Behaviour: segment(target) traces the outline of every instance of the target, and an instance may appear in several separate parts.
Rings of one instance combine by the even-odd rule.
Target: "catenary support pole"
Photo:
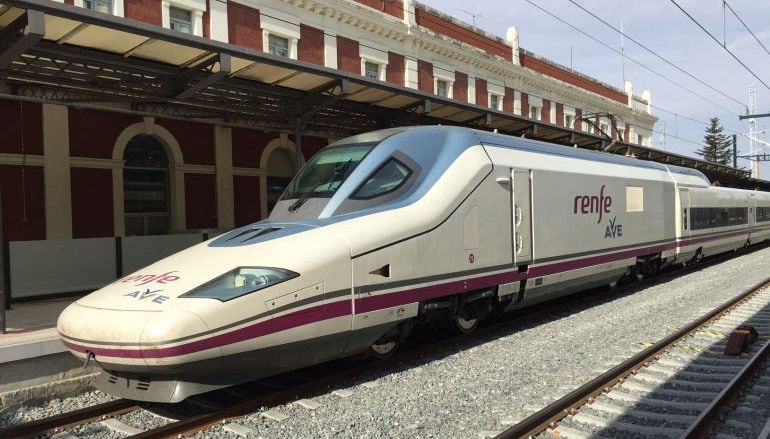
[[[733,155],[733,167],[737,169],[737,135],[733,133],[732,137]]]

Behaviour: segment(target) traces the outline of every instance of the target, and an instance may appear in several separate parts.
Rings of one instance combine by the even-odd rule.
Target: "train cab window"
[[[391,158],[368,178],[358,189],[351,198],[356,199],[371,199],[394,191],[403,185],[412,173],[411,169],[397,159]]]
[[[286,200],[296,200],[288,209],[295,212],[306,201],[311,198],[331,198],[353,171],[374,147],[376,143],[366,143],[364,144],[350,144],[331,147],[323,150],[316,154],[302,169],[289,185],[279,201]]]

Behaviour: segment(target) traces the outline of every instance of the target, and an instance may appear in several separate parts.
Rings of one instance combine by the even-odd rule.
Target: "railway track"
[[[89,407],[37,420],[0,430],[0,437],[5,438],[20,438],[37,437],[47,435],[54,435],[62,433],[66,429],[72,427],[86,424],[91,422],[104,420],[140,409],[138,402],[120,399]]]
[[[733,414],[743,412],[744,418],[754,413],[750,404],[770,392],[770,379],[766,377],[756,379],[756,372],[765,367],[770,354],[770,279],[768,279],[606,372],[498,435],[496,439],[518,438],[548,434],[560,438],[669,437],[694,438],[706,437],[710,432],[726,427],[732,437],[756,437],[751,425]],[[726,356],[724,352],[729,334],[739,326],[753,326],[758,331],[758,338],[742,356]],[[728,404],[742,400],[737,408],[728,410]]]
[[[148,413],[140,413],[146,409],[135,402],[120,400],[19,425],[0,430],[0,438],[17,438],[38,437],[58,433],[60,439],[77,439],[76,435],[63,432],[95,422],[100,422],[121,436],[136,438],[170,438],[185,437],[242,416],[326,391],[335,384],[397,364],[416,362],[420,357],[456,344],[492,337],[524,322],[551,317],[566,312],[574,312],[574,308],[634,293],[637,289],[647,286],[647,282],[641,284],[636,283],[613,289],[596,290],[591,294],[579,294],[560,299],[556,307],[548,303],[529,308],[481,328],[473,333],[449,338],[435,342],[419,344],[384,360],[372,361],[356,361],[342,360],[345,364],[317,366],[270,379],[283,383],[271,389],[250,389],[243,391],[236,390],[228,395],[215,396],[216,392],[227,393],[233,391],[226,389],[202,396],[201,401],[192,403],[204,406],[204,410],[191,414],[158,415],[155,411]],[[697,265],[684,268],[672,268],[653,278],[652,282],[664,282],[687,271],[691,272],[714,265],[729,259],[732,255],[724,255],[711,258]],[[155,427],[145,430],[128,425],[117,418],[133,412],[137,415],[153,417]]]

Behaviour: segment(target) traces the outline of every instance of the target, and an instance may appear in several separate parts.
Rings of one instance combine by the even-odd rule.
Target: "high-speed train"
[[[387,129],[342,139],[318,152],[291,182],[267,220],[238,228],[157,262],[76,301],[58,319],[58,332],[71,353],[104,369],[96,386],[111,394],[135,400],[175,402],[198,393],[369,350],[380,356],[392,352],[413,326],[431,318],[445,318],[461,332],[472,331],[484,317],[594,286],[614,283],[625,276],[646,276],[667,264],[689,262],[706,255],[733,250],[770,238],[770,193],[716,187],[695,170],[462,128],[437,126]]]

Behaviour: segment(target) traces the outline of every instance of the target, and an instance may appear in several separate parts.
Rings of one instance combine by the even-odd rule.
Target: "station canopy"
[[[327,137],[339,137],[394,126],[436,124],[465,126],[508,134],[694,168],[727,186],[770,190],[770,182],[751,178],[748,172],[656,149],[614,141],[608,137],[581,132],[511,114],[312,64],[178,32],[152,25],[48,0],[0,0],[0,98],[56,103],[78,107],[267,130],[278,130]]]

